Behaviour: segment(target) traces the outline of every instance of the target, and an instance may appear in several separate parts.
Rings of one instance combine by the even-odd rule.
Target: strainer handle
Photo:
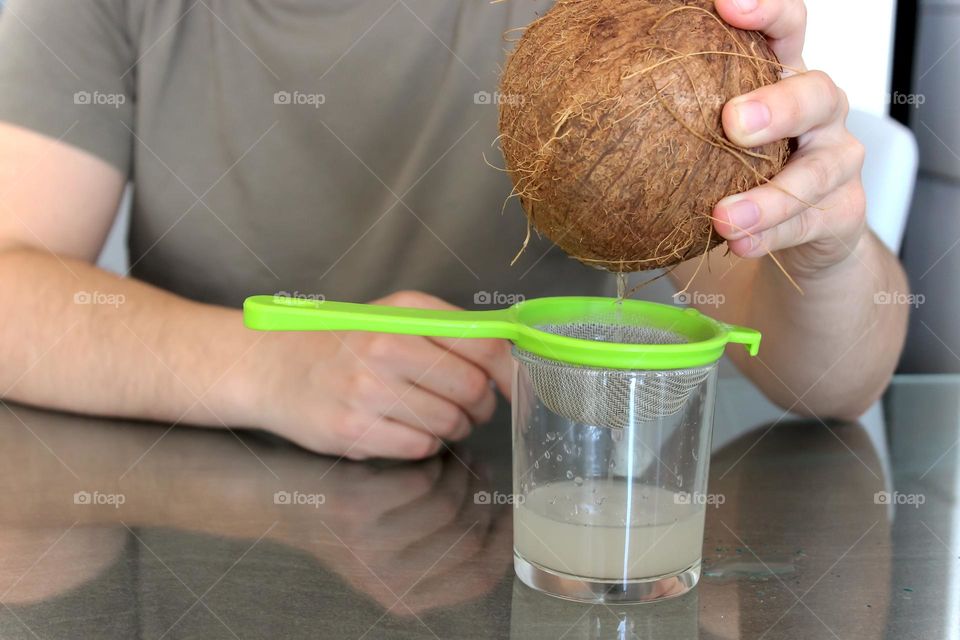
[[[244,303],[244,323],[248,328],[267,331],[361,331],[439,337],[466,338],[498,338],[512,340],[516,338],[520,327],[515,320],[512,309],[484,311],[440,310],[348,303],[320,300],[261,295],[247,298]]]
[[[745,346],[751,356],[757,356],[761,340],[761,333],[756,330],[742,326],[730,325],[728,329],[727,339],[728,343],[741,344]]]

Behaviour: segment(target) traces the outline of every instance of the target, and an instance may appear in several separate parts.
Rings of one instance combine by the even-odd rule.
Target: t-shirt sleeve
[[[101,158],[128,175],[130,170],[135,108],[136,47],[128,35],[126,19],[127,0],[8,0],[0,10],[0,120],[29,129],[80,148]]]

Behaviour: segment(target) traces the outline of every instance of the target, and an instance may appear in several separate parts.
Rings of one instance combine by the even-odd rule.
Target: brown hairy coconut
[[[714,231],[710,217],[716,202],[763,183],[781,170],[789,155],[787,140],[756,149],[740,149],[725,137],[721,121],[722,108],[728,100],[779,80],[781,67],[761,34],[734,29],[718,17],[711,0],[558,0],[552,9],[528,27],[505,67],[501,85],[500,142],[515,191],[534,227],[573,257],[590,266],[621,272],[667,267],[703,254],[723,241]]]

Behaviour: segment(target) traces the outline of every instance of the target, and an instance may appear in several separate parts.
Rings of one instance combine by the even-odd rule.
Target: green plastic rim
[[[519,348],[544,358],[575,365],[628,370],[670,370],[700,367],[719,361],[728,343],[744,345],[751,356],[757,355],[761,339],[759,331],[718,322],[698,311],[643,301],[590,297],[560,297],[527,300],[509,308],[491,311],[459,311],[405,308],[275,296],[252,296],[244,302],[244,323],[248,328],[265,331],[363,331],[451,338],[496,338],[510,340]],[[595,341],[551,334],[534,328],[543,325],[588,321],[611,313],[621,304],[620,311],[634,324],[671,332],[687,340],[684,344],[626,344]]]

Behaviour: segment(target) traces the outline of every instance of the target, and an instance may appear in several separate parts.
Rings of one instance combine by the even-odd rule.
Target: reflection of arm
[[[705,574],[700,583],[701,601],[708,604],[700,615],[703,628],[723,638],[760,637],[795,600],[788,588],[823,620],[823,624],[801,604],[768,635],[779,636],[789,624],[791,635],[802,637],[832,636],[823,626],[824,622],[840,637],[882,637],[887,620],[892,559],[890,528],[884,505],[875,505],[874,494],[885,489],[879,460],[866,432],[860,426],[848,425],[830,431],[818,423],[781,423],[767,435],[768,424],[741,436],[712,456],[710,492],[726,497],[720,509],[708,508],[704,554]],[[730,581],[710,577],[724,561],[753,566],[754,576]],[[763,563],[770,567],[792,568],[792,572],[773,578]]]
[[[60,527],[42,528],[5,525],[0,529],[0,555],[4,560],[0,565],[0,602],[10,605],[40,602],[88,582],[102,573],[120,557],[127,541],[128,532],[124,528],[110,527]]]
[[[434,567],[403,601],[416,611],[467,600],[487,591],[503,576],[511,557],[510,508],[473,503],[479,480],[454,456],[385,468],[316,456],[287,446],[277,448],[215,432],[171,430],[147,425],[126,425],[12,407],[18,417],[31,428],[33,435],[8,413],[0,413],[0,486],[19,486],[19,491],[0,491],[0,546],[4,545],[4,531],[18,530],[22,536],[39,529],[62,532],[76,522],[74,532],[85,528],[102,531],[158,527],[200,532],[220,537],[270,540],[305,550],[345,578],[349,584],[388,607],[414,583],[410,576]],[[121,507],[74,505],[73,496],[78,489],[124,495]],[[274,504],[275,491],[324,494],[321,506]],[[70,549],[73,531],[56,546]],[[402,606],[392,613],[408,616],[409,611]],[[459,588],[448,589],[453,578]]]
[[[0,491],[0,522],[23,525],[55,527],[98,525],[165,526],[232,537],[258,537],[270,523],[293,510],[278,511],[272,500],[276,482],[266,466],[283,471],[286,482],[295,487],[301,479],[305,488],[322,475],[334,461],[285,448],[275,449],[253,445],[256,455],[237,439],[210,432],[183,432],[145,424],[119,423],[66,416],[10,405],[10,411],[0,409],[0,430],[4,443],[0,473],[0,486],[18,487],[18,491]],[[79,490],[124,495],[122,506],[74,504],[74,494]]]

